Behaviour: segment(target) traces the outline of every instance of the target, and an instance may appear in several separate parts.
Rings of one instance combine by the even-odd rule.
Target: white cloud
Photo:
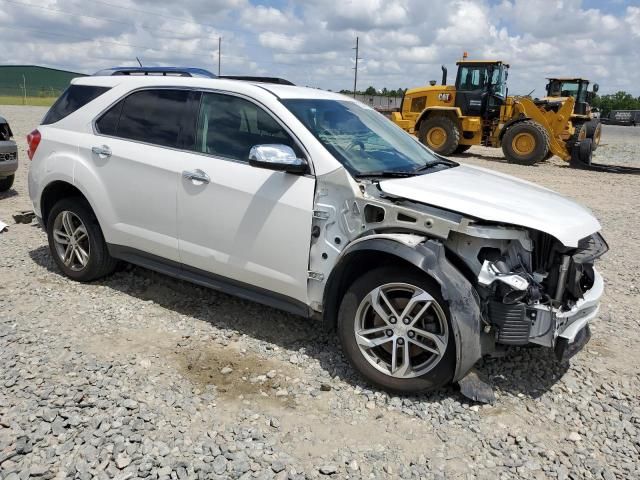
[[[35,63],[90,72],[115,64],[135,64],[136,55],[148,64],[196,65],[216,71],[218,36],[223,38],[222,73],[254,73],[282,76],[299,83],[334,89],[348,89],[352,87],[355,37],[360,39],[359,87],[393,88],[417,86],[440,76],[440,64],[447,64],[451,73],[455,62],[467,50],[472,58],[499,58],[511,63],[510,92],[526,93],[536,86],[541,93],[547,75],[582,75],[599,82],[603,93],[625,89],[639,96],[640,88],[636,81],[640,73],[637,40],[640,35],[640,6],[617,6],[604,2],[597,8],[586,8],[582,0],[453,0],[449,2],[426,2],[422,0],[291,0],[276,3],[254,0],[99,0],[88,2],[81,0],[20,0],[31,7],[4,1],[0,16],[0,63]]]

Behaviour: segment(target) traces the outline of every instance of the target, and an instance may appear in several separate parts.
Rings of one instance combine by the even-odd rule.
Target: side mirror
[[[308,165],[305,160],[297,157],[293,149],[287,145],[277,144],[264,144],[251,147],[249,158],[249,164],[254,167],[299,174],[307,173],[308,169]]]
[[[594,93],[597,93],[599,89],[599,85],[596,83],[594,83],[592,88]]]

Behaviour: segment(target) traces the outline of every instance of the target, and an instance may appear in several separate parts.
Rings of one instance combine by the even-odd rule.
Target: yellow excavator
[[[599,89],[599,85],[594,83],[591,91],[588,90],[590,80],[578,77],[563,77],[561,78],[554,77],[547,78],[548,82],[546,86],[546,96],[537,102],[553,102],[562,101],[569,97],[574,98],[575,102],[574,110],[571,119],[574,125],[584,124],[586,128],[586,137],[592,139],[592,146],[595,151],[600,143],[602,127],[599,118],[594,118],[590,105],[593,98]]]
[[[444,155],[463,152],[474,145],[502,148],[506,159],[512,163],[531,165],[555,155],[567,161],[574,160],[587,165],[591,163],[593,139],[587,138],[585,125],[572,122],[575,100],[571,97],[537,103],[528,97],[508,96],[507,81],[509,65],[500,60],[469,60],[465,59],[456,63],[458,68],[455,85],[447,85],[447,69],[443,66],[442,84],[437,86],[435,80],[428,86],[411,89],[405,93],[399,112],[392,112],[392,121],[408,132],[417,136],[419,140],[437,153]]]

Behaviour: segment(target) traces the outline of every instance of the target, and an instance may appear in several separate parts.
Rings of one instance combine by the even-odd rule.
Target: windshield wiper
[[[427,170],[428,170],[437,166],[442,165],[450,167],[456,166],[457,164],[448,160],[441,160],[439,159],[421,166],[416,168],[413,172],[414,174],[420,172]]]
[[[379,170],[381,171],[376,171],[360,173],[354,176],[358,178],[367,177],[405,177],[414,176],[416,172],[414,171],[405,171],[383,170]]]

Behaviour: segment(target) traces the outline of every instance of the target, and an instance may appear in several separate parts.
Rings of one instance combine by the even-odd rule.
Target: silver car
[[[16,143],[12,140],[13,134],[7,120],[0,116],[0,193],[8,190],[12,187],[14,180],[16,171],[18,167],[18,156]]]

